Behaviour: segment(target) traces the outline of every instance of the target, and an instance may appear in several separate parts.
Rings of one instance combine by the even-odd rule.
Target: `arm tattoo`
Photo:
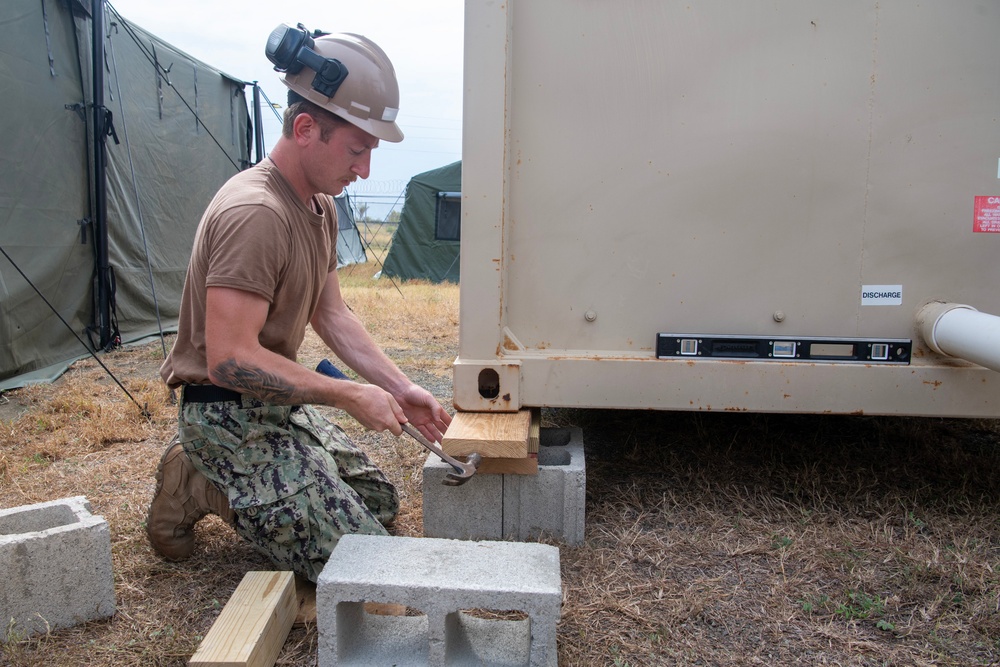
[[[258,368],[242,366],[233,359],[228,359],[218,365],[215,369],[216,374],[224,384],[242,393],[248,394],[262,401],[279,405],[288,405],[302,402],[301,397],[296,395],[295,388],[274,374],[266,372]]]

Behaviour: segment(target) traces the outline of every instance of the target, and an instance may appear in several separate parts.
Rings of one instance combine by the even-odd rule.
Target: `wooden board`
[[[317,614],[316,591],[316,584],[299,575],[295,575],[295,589],[298,607],[296,615],[292,626],[295,627],[316,623]]]
[[[539,452],[540,438],[541,408],[531,408],[531,418],[529,432],[528,451],[529,455],[533,454],[537,456]]]
[[[476,452],[485,458],[526,458],[528,454],[528,447],[531,413],[527,408],[515,413],[482,413],[460,412],[455,415],[442,440],[442,450],[452,456],[463,456]]]
[[[477,470],[476,474],[505,474],[538,475],[538,463],[537,454],[530,454],[525,458],[483,458]]]
[[[234,592],[188,664],[192,667],[272,667],[286,639],[296,615],[298,605],[293,574],[289,572],[248,572]]]
[[[531,408],[531,418],[529,430],[528,449],[528,458],[483,458],[481,463],[476,474],[505,474],[538,475],[538,454],[540,443],[540,423],[541,419],[540,408]]]

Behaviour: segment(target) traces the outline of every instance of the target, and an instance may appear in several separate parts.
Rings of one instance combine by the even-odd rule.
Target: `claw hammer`
[[[447,474],[442,484],[452,486],[462,485],[475,474],[481,462],[481,456],[477,453],[473,453],[467,456],[464,463],[457,460],[444,452],[442,448],[426,438],[411,423],[400,424],[404,431],[427,449],[438,456],[455,470]],[[336,379],[350,379],[328,360],[324,358],[317,367],[318,372]]]

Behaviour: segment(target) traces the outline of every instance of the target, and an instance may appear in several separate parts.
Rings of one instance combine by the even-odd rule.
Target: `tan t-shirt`
[[[303,204],[272,161],[266,159],[257,166],[234,176],[221,188],[207,208],[198,227],[183,290],[176,343],[161,367],[161,376],[169,386],[209,383],[205,347],[206,287],[228,287],[255,293],[268,300],[270,307],[259,341],[263,347],[294,360],[329,273],[336,269],[336,208],[330,196],[319,195],[312,198],[310,208]]]

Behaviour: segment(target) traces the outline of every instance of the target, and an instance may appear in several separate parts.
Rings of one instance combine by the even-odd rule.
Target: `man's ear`
[[[294,119],[292,128],[293,132],[293,137],[298,144],[308,143],[314,136],[318,136],[320,129],[318,124],[314,118],[307,113],[301,113]]]

